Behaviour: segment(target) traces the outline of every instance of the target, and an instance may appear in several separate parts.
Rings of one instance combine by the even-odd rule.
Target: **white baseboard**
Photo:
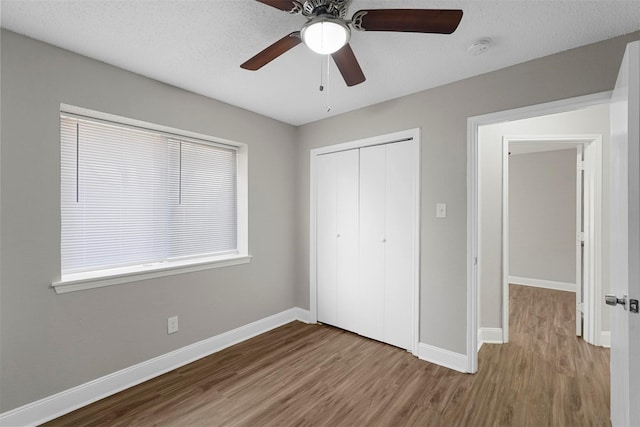
[[[576,292],[576,283],[560,282],[540,279],[517,277],[519,276],[508,276],[509,284],[521,285],[556,290],[565,291]]]
[[[310,320],[310,311],[308,310],[297,307],[293,308],[289,310],[293,310],[294,318],[293,320],[297,320],[307,324],[311,323]]]
[[[609,331],[601,331],[600,340],[600,345],[603,347],[610,348],[611,346],[611,332]]]
[[[423,343],[418,343],[418,358],[425,361],[443,366],[464,373],[468,372],[468,359],[467,355],[462,354],[439,348]]]
[[[478,329],[478,351],[481,347],[484,343],[491,344],[503,344],[503,332],[502,328],[492,328],[484,327]]]
[[[287,310],[179,349],[75,387],[4,413],[0,414],[0,426],[29,426],[38,425],[104,398],[224,349],[228,347],[296,320],[309,323],[309,311],[296,307]]]

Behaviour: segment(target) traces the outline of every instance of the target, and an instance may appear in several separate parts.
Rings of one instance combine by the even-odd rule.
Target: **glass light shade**
[[[342,48],[349,40],[350,34],[350,30],[343,22],[326,18],[320,18],[309,22],[302,28],[301,35],[303,42],[313,51],[320,54],[331,54]]]

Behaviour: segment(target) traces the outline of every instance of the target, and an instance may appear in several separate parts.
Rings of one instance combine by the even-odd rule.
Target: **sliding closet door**
[[[412,157],[415,152],[413,147],[414,141],[407,141],[386,145],[386,194],[385,217],[385,284],[384,341],[390,344],[407,349],[411,348],[413,331],[412,324],[412,303],[414,264],[413,241],[414,226],[416,222],[415,213],[417,177]]]
[[[357,149],[319,156],[317,166],[317,245],[317,279],[318,321],[357,332],[358,286],[358,240],[359,154]]]
[[[385,248],[386,242],[385,229],[386,181],[385,177],[386,161],[386,145],[380,145],[360,149],[360,288],[359,327],[357,332],[364,336],[384,342],[385,300]]]

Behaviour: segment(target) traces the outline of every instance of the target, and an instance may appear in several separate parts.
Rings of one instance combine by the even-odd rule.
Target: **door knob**
[[[606,294],[605,297],[605,301],[607,305],[615,306],[619,304],[622,305],[625,310],[627,309],[627,301],[628,295],[624,294],[623,298],[618,298],[617,296],[610,294]]]

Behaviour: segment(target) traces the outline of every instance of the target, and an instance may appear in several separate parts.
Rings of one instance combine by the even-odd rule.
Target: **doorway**
[[[490,216],[496,223],[495,236],[499,236],[495,247],[497,247],[497,256],[493,256],[495,263],[493,270],[482,265],[491,255],[480,247],[481,223],[481,203],[485,197],[479,181],[479,169],[483,167],[479,160],[480,131],[482,127],[501,123],[506,124],[520,120],[547,117],[560,113],[568,113],[598,106],[609,106],[611,92],[604,92],[596,94],[538,105],[468,118],[468,232],[469,236],[467,252],[468,264],[468,311],[467,324],[468,372],[475,373],[478,368],[477,351],[480,340],[480,321],[487,321],[486,307],[480,304],[480,296],[497,301],[496,306],[490,312],[497,327],[490,330],[495,338],[499,330],[499,342],[502,342],[503,288],[504,272],[502,268],[503,257],[502,238],[502,203],[501,196],[496,198],[497,204],[497,212]],[[498,278],[494,281],[497,286],[492,292],[486,288],[480,289],[481,274],[494,273]],[[502,163],[495,168],[498,175],[497,182],[502,183]],[[501,136],[498,144],[499,158],[501,163],[503,149]],[[511,131],[506,134],[524,133]],[[592,133],[608,134],[608,131]]]
[[[601,345],[601,299],[596,296],[601,295],[602,241],[602,134],[587,135],[557,135],[503,136],[502,213],[503,258],[502,263],[502,343],[509,343],[509,284],[519,284],[575,292],[576,335],[593,345]],[[552,163],[546,163],[547,170],[531,170],[523,176],[529,182],[516,188],[525,190],[527,194],[511,193],[512,174],[511,159],[517,162],[522,159],[521,155],[534,154],[539,158],[553,159]],[[517,222],[512,226],[511,217],[515,208]],[[529,209],[516,209],[524,204]],[[529,252],[528,247],[534,247],[537,251]],[[573,264],[573,273],[568,267]],[[542,166],[534,163],[534,167]]]

